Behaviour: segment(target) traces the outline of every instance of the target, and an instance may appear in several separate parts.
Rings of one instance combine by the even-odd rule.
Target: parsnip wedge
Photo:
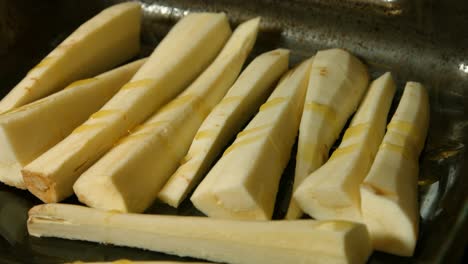
[[[17,107],[21,106],[48,95],[63,88],[73,81],[93,76],[111,68],[133,57],[138,53],[140,46],[140,34],[141,12],[139,4],[132,2],[111,6],[83,24],[50,53],[37,65],[27,73],[23,80],[14,87],[7,96],[0,101],[0,114]]]
[[[88,120],[72,132],[69,136],[25,167],[22,171],[27,187],[31,192],[45,202],[54,202],[62,200],[73,193],[72,186],[81,173],[88,168],[113,146],[118,139],[127,134],[129,130],[142,122],[163,105],[182,91],[211,62],[221,49],[231,32],[226,15],[222,13],[194,13],[188,15],[178,22],[160,43],[148,60],[138,71],[131,80],[116,95]]]
[[[259,112],[243,131],[239,133],[233,144],[225,151],[223,155],[200,184],[191,197],[193,204],[201,211],[210,217],[240,219],[253,219],[264,220],[271,219],[273,211],[280,178],[285,167],[290,157],[290,153],[296,137],[303,106],[311,60],[309,59],[294,69],[289,71],[282,79],[269,98],[260,108]]]
[[[212,111],[201,125],[193,141],[187,154],[182,161],[182,164],[167,182],[159,194],[159,198],[164,202],[174,207],[178,207],[179,205],[199,182],[206,173],[214,160],[219,154],[233,136],[238,132],[257,110],[260,104],[264,102],[274,87],[274,83],[288,68],[289,51],[284,49],[278,49],[263,54],[259,56],[245,69],[236,82],[229,90],[225,97]]]
[[[423,148],[428,128],[429,118],[429,105],[427,91],[421,84],[408,81],[395,114],[387,127],[387,131],[377,153],[375,160],[367,176],[361,186],[362,211],[364,223],[367,224],[375,249],[394,254],[406,256],[412,256],[417,242],[419,219],[417,194],[417,181],[419,169],[418,164],[418,158]]]
[[[356,57],[341,49],[322,50],[317,53],[313,62],[308,85],[304,108],[299,129],[298,148],[293,188],[293,192],[307,176],[326,162],[331,147],[338,137],[350,115],[354,112],[367,88],[369,79],[366,67]],[[292,196],[285,219],[296,219],[301,216],[302,212]]]
[[[73,205],[59,204],[45,204],[34,207],[29,211],[28,228],[30,235],[38,237],[55,237],[88,241],[140,248],[182,256],[187,256],[225,263],[251,264],[320,263],[343,263],[358,264],[365,263],[372,250],[369,235],[364,225],[345,221],[320,221],[310,220],[282,221],[247,221],[225,220],[202,217],[187,217],[137,214],[121,214]]]
[[[101,108],[135,73],[146,60],[140,60],[101,74],[95,77],[74,82],[61,91],[36,101],[0,115],[0,181],[17,188],[26,189],[21,172],[22,168],[63,139],[88,118],[93,113]]]
[[[80,177],[74,185],[74,190],[80,201],[92,207],[125,212],[142,212],[153,203],[162,187],[170,176],[177,168],[188,149],[199,127],[208,114],[223,97],[238,75],[255,42],[260,19],[256,18],[241,24],[235,31],[215,61],[180,95],[122,141]]]
[[[328,161],[321,167],[308,176],[297,189],[294,194],[296,200],[305,212],[316,219],[337,219],[355,221],[362,221],[359,187],[369,170],[384,134],[387,117],[395,90],[395,85],[390,73],[387,73],[373,81],[363,101],[345,133],[339,146],[333,153]]]

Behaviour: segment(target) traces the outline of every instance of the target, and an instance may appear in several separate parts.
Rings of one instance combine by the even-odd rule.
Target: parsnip
[[[243,131],[239,133],[233,144],[226,150],[221,158],[211,170],[192,195],[191,200],[196,207],[208,216],[220,218],[245,219],[271,219],[273,211],[280,178],[285,167],[290,157],[290,153],[297,134],[303,106],[311,60],[307,60],[298,67],[286,73],[267,101],[260,108],[259,112]]]
[[[140,34],[141,12],[139,4],[134,2],[114,5],[106,9],[82,25],[76,30],[31,70],[27,74],[22,81],[15,86],[7,96],[0,101],[0,114],[17,107],[21,106],[48,95],[63,88],[73,81],[93,76],[111,68],[129,59],[138,53],[140,46]]]
[[[181,160],[186,153],[199,127],[214,106],[220,101],[237,77],[243,65],[255,42],[260,19],[256,18],[244,23],[237,28],[228,42],[214,62],[179,96],[122,141],[79,178],[74,186],[74,190],[80,201],[92,207],[127,212],[142,212],[156,199],[159,192],[170,176],[177,168]]]
[[[372,82],[362,103],[347,129],[339,146],[333,153],[328,161],[321,167],[308,176],[297,189],[294,194],[296,200],[305,212],[316,219],[338,219],[354,221],[362,221],[361,216],[359,187],[368,172],[384,134],[387,117],[395,90],[395,84],[389,72]]]
[[[423,148],[428,128],[429,116],[429,105],[427,91],[421,84],[413,82],[407,82],[404,92],[395,114],[387,127],[387,131],[377,153],[375,160],[367,176],[361,185],[362,207],[363,220],[367,224],[375,249],[398,255],[409,256],[413,255],[418,235],[418,225],[419,221],[417,193],[418,163],[418,158]]]
[[[21,172],[22,168],[60,141],[86,120],[89,116],[100,108],[127,82],[141,66],[145,60],[140,60],[88,79],[80,80],[69,85],[63,90],[49,96],[0,115],[0,162],[0,181],[17,188],[26,189]]]
[[[201,125],[193,141],[187,154],[182,161],[182,165],[177,170],[171,177],[159,193],[159,198],[164,202],[176,208],[200,181],[206,173],[214,160],[217,157],[228,142],[244,125],[257,110],[260,104],[264,102],[274,87],[274,82],[287,70],[288,66],[289,50],[279,49],[263,54],[257,57],[242,73],[234,85],[230,88],[228,92],[221,102],[216,106]]]
[[[29,211],[28,228],[30,235],[38,237],[55,237],[91,241],[139,248],[183,256],[187,256],[226,263],[250,264],[319,263],[364,263],[372,251],[369,235],[364,225],[345,221],[320,221],[310,220],[282,221],[246,221],[224,220],[202,217],[188,217],[134,214],[121,214],[73,205],[59,204],[46,204],[34,207]]]
[[[355,57],[346,51],[339,49],[331,49],[318,52],[312,64],[303,113],[299,130],[298,148],[293,188],[293,192],[307,176],[326,162],[330,148],[338,137],[347,120],[357,107],[367,87],[369,78],[366,67]],[[303,214],[292,196],[285,219],[297,219]]]
[[[184,89],[212,60],[220,50],[231,33],[226,14],[202,13],[194,13],[188,15],[178,22],[161,42],[147,61],[127,84],[107,103],[95,114],[82,125],[73,131],[69,136],[25,167],[22,171],[27,187],[31,192],[45,202],[53,202],[62,200],[73,193],[72,186],[81,173],[88,168],[113,146],[118,139],[127,134],[129,130],[142,122],[163,105]]]

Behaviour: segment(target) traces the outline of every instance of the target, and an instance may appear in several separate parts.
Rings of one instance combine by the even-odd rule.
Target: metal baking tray
[[[142,47],[140,57],[148,55],[176,21],[187,12],[200,11],[227,12],[233,25],[255,16],[262,16],[261,32],[251,57],[262,52],[279,47],[292,49],[291,64],[295,64],[320,49],[336,47],[347,49],[366,61],[374,78],[385,71],[391,71],[396,78],[399,89],[396,103],[406,80],[421,81],[430,90],[431,116],[429,134],[420,162],[419,190],[421,226],[420,236],[414,257],[406,258],[375,252],[368,263],[456,263],[461,261],[468,237],[468,183],[466,146],[468,142],[468,95],[468,1],[406,0],[293,0],[289,1],[273,0],[186,0],[141,0],[144,13],[141,39]],[[0,0],[0,98],[4,96],[25,74],[32,67],[80,24],[106,7],[119,1],[103,0],[99,1],[57,0],[30,1],[26,0]],[[115,260],[123,258],[137,260],[190,260],[149,251],[61,239],[28,237],[26,228],[27,210],[40,201],[25,191],[20,191],[0,184],[0,263],[57,263],[76,260],[89,261]],[[281,218],[290,195],[293,159],[286,170],[282,179],[274,218]],[[147,212],[157,214],[202,215],[187,200],[176,210],[156,202]],[[79,203],[73,197],[64,202]]]

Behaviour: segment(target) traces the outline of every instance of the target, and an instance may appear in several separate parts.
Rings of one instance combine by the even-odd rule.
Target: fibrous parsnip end
[[[415,217],[408,214],[395,199],[397,197],[393,194],[384,192],[380,189],[369,184],[364,184],[361,186],[362,208],[362,212],[364,221],[368,228],[373,246],[377,250],[382,251],[402,256],[412,256],[416,247],[418,226],[418,221],[414,219]]]
[[[23,169],[21,171],[26,186],[28,190],[42,201],[46,203],[54,203],[59,201],[59,197],[57,197],[57,193],[55,191],[55,183],[49,180],[48,176],[40,173],[36,173],[28,170]]]
[[[105,210],[111,210],[117,212],[130,212],[129,208],[124,199],[120,194],[117,186],[103,177],[97,177],[97,174],[92,176],[96,176],[95,181],[77,180],[73,186],[73,190],[79,201],[84,204],[93,208]]]

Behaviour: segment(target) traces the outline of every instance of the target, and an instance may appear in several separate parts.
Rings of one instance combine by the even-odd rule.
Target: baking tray
[[[140,57],[148,55],[176,21],[189,11],[222,11],[227,13],[233,25],[255,16],[262,16],[261,32],[250,59],[256,54],[279,47],[290,48],[292,65],[324,48],[341,47],[350,51],[368,63],[373,78],[386,71],[391,71],[396,79],[399,90],[393,108],[401,94],[401,90],[407,80],[420,81],[430,90],[431,118],[428,138],[420,162],[419,189],[421,225],[420,236],[414,257],[406,258],[375,252],[368,263],[460,263],[468,237],[468,183],[466,146],[468,142],[468,115],[466,109],[468,102],[468,1],[406,0],[294,0],[290,1],[270,0],[230,0],[158,1],[140,0],[144,14],[141,40],[142,46]],[[0,0],[0,97],[4,96],[25,74],[32,67],[79,25],[106,7],[119,1],[44,0],[40,1],[14,0]],[[123,258],[137,260],[191,260],[142,250],[51,238],[28,237],[26,228],[27,210],[40,201],[25,191],[16,190],[0,183],[0,263],[57,263],[76,260],[93,261],[113,260]],[[290,195],[292,170],[295,160],[291,160],[282,178],[274,218],[281,218]],[[157,214],[202,215],[186,200],[177,210],[156,202],[147,212]],[[64,201],[70,203],[78,203],[76,197]]]

